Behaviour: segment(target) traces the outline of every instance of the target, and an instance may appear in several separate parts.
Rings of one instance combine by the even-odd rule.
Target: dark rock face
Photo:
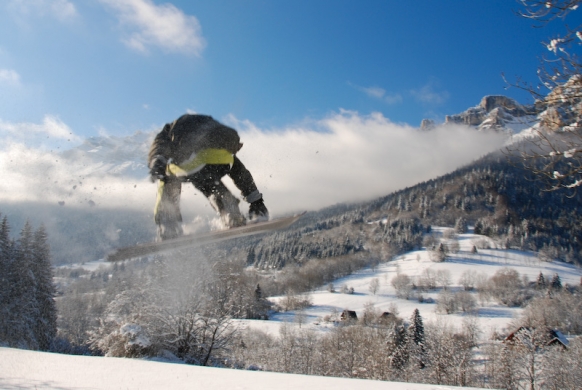
[[[421,125],[420,129],[424,131],[428,131],[434,129],[436,126],[434,120],[430,119],[423,119],[421,123]]]
[[[471,108],[462,113],[455,115],[446,116],[445,120],[445,124],[462,124],[470,126],[478,126],[485,120],[486,114],[480,107],[474,107],[476,108]]]
[[[501,107],[508,112],[512,112],[517,110],[522,107],[514,100],[505,96],[497,95],[491,95],[483,97],[479,105],[479,106],[488,113],[497,108]]]

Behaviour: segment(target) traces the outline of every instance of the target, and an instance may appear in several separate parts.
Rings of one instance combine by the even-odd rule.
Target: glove
[[[269,218],[269,213],[262,198],[251,203],[249,209],[249,220],[258,222],[261,221],[267,221]]]
[[[166,176],[166,168],[167,160],[162,156],[156,156],[156,157],[150,164],[150,177],[152,182],[155,182],[155,180],[160,179],[160,180],[165,178]]]

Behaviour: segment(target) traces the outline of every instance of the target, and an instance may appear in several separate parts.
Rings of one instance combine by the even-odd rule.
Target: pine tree
[[[553,277],[551,281],[550,285],[553,290],[561,290],[562,286],[561,280],[557,272]]]
[[[7,261],[12,255],[12,243],[10,239],[10,228],[6,216],[4,216],[0,225],[0,259]]]
[[[250,247],[247,254],[247,264],[250,265],[254,265],[257,258],[256,252],[255,251],[255,247]]]
[[[468,230],[468,225],[466,219],[463,217],[461,217],[457,219],[455,225],[455,232],[461,234],[466,233]]]
[[[11,330],[8,341],[9,345],[14,346],[31,349],[38,349],[38,344],[35,335],[35,324],[39,314],[38,307],[36,303],[36,281],[32,269],[32,242],[33,236],[31,224],[27,221],[21,232],[15,248],[14,259],[11,265],[10,280],[10,293],[8,298],[9,306],[9,314],[8,325]]]
[[[40,350],[48,350],[56,334],[57,328],[57,312],[54,298],[56,293],[55,287],[53,283],[53,276],[52,267],[50,261],[50,249],[48,243],[48,238],[45,228],[42,224],[39,229],[35,232],[32,243],[33,255],[32,271],[36,282],[35,299],[39,311],[39,315],[36,321],[35,332]]]
[[[542,272],[539,273],[536,283],[536,288],[541,290],[546,288],[546,282],[544,276]]]
[[[0,342],[7,342],[11,334],[10,320],[11,318],[11,288],[13,281],[13,274],[12,267],[13,263],[12,250],[12,243],[9,237],[10,229],[5,215],[0,226]]]
[[[426,358],[425,345],[425,338],[423,321],[418,309],[415,309],[412,315],[410,324],[407,330],[407,344],[411,360],[416,360],[419,368],[422,369],[425,367]]]
[[[396,325],[391,335],[391,341],[393,345],[393,351],[390,358],[391,368],[398,371],[402,370],[406,367],[408,363],[409,357],[408,351],[406,343],[407,339],[406,331],[402,325]]]
[[[262,290],[259,284],[257,284],[257,286],[255,290],[255,299],[256,301],[260,301],[262,298]]]

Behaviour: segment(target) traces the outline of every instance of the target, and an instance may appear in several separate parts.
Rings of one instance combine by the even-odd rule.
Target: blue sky
[[[395,123],[417,126],[424,117],[442,121],[447,114],[455,114],[477,104],[484,95],[504,94],[530,103],[529,95],[515,88],[507,89],[501,73],[514,82],[518,76],[534,82],[539,57],[547,52],[540,42],[554,34],[553,28],[533,29],[531,22],[513,14],[520,4],[511,0],[445,0],[441,1],[319,0],[272,1],[258,0],[187,0],[4,0],[0,6],[0,128],[17,129],[24,123],[44,129],[53,126],[55,132],[70,132],[82,138],[100,134],[127,135],[139,130],[152,130],[188,111],[209,114],[220,120],[248,121],[272,132],[310,120],[320,120],[345,109],[367,115],[376,112]]]
[[[272,216],[347,202],[369,200],[447,173],[501,147],[506,140],[502,134],[476,132],[463,126],[442,126],[431,132],[415,131],[424,117],[443,122],[445,115],[456,114],[478,104],[484,95],[505,94],[526,104],[532,97],[517,88],[507,89],[502,73],[512,82],[522,78],[535,83],[539,57],[549,52],[540,42],[554,37],[562,22],[539,30],[515,14],[520,4],[512,0],[292,0],[0,0],[0,171],[5,174],[0,184],[1,204],[27,202],[82,208],[134,209],[151,214],[157,186],[148,179],[146,138],[187,111],[208,114],[238,129],[245,145],[237,155],[252,173]],[[213,216],[208,202],[191,188],[183,193],[182,210],[187,224],[202,215]],[[70,154],[59,152],[79,145],[85,138],[100,135],[103,147],[86,145]],[[141,149],[126,155],[139,138]],[[567,20],[578,17],[574,11]],[[129,138],[139,130],[145,133]]]

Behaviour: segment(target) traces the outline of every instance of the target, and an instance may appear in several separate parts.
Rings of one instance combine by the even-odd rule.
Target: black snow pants
[[[167,176],[159,182],[158,193],[158,199],[155,212],[155,221],[158,226],[158,240],[165,240],[177,237],[183,234],[182,225],[182,216],[180,210],[181,187],[183,182],[191,182],[195,188],[207,197],[213,207],[220,215],[223,225],[228,228],[244,225],[247,221],[238,208],[239,201],[228,189],[221,180],[224,176],[228,175],[239,190],[246,201],[250,203],[261,197],[253,178],[250,173],[238,158],[234,155],[234,162],[232,166],[227,164],[208,164],[197,172],[186,177]]]

